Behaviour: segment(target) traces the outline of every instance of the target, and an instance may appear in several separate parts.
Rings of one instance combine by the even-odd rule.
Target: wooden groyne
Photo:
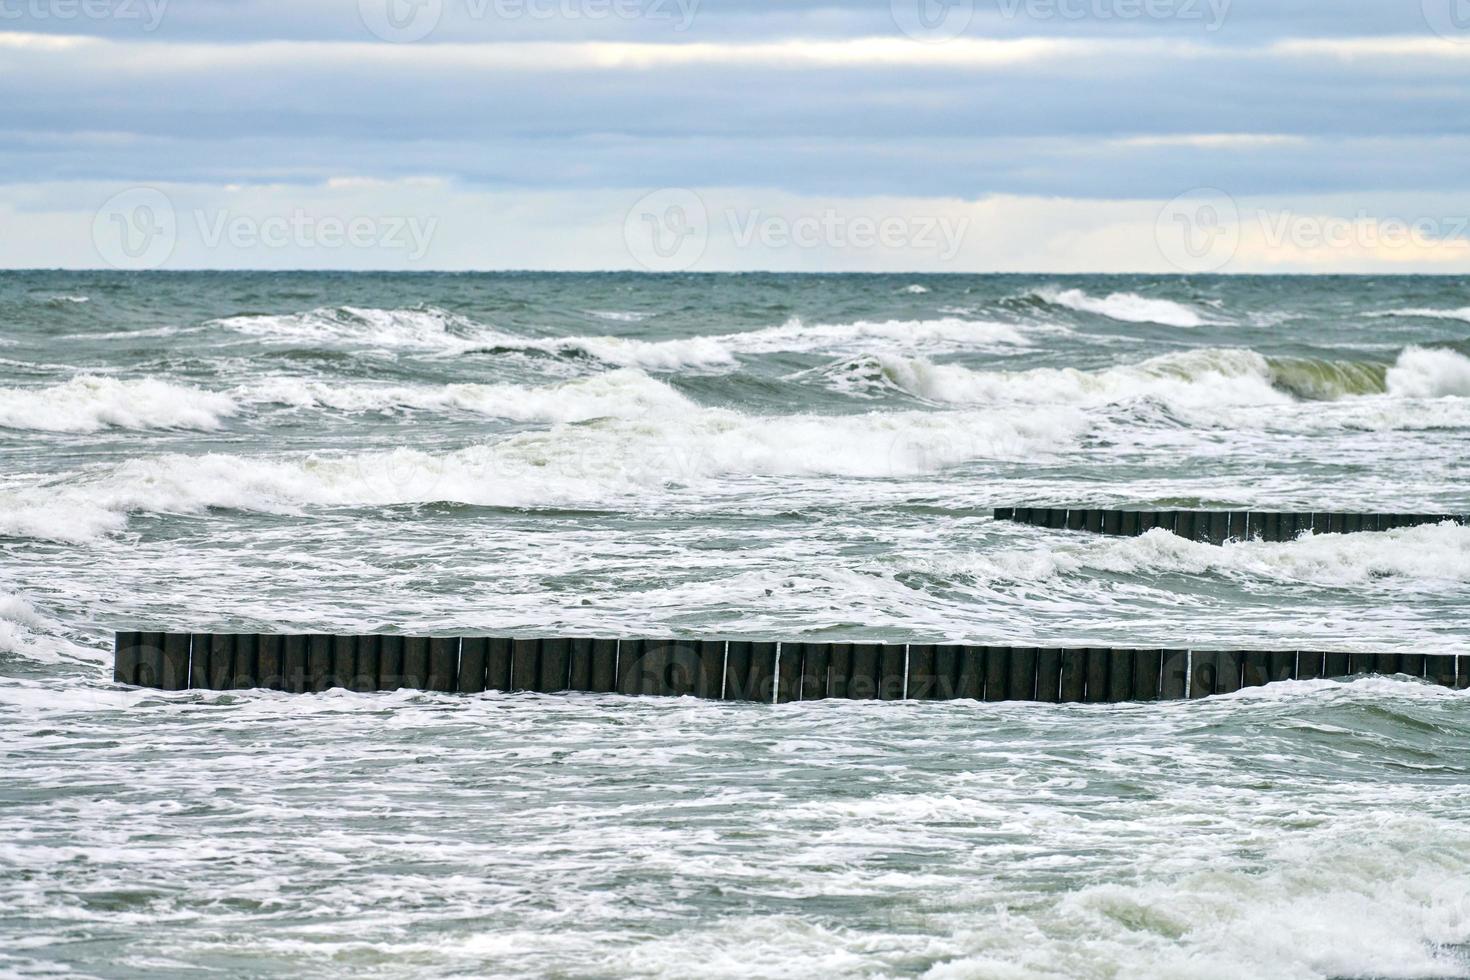
[[[1141,511],[1082,508],[997,508],[994,513],[996,519],[1050,528],[1087,531],[1114,536],[1137,536],[1159,527],[1190,540],[1220,545],[1230,540],[1280,542],[1293,541],[1306,530],[1319,534],[1371,532],[1451,522],[1470,525],[1470,516],[1458,515],[1321,512],[1203,511]]]
[[[359,636],[121,632],[116,635],[115,679],[123,684],[174,691],[260,689],[312,694],[337,688],[367,692],[405,689],[472,694],[488,691],[613,693],[775,703],[829,699],[1027,701],[1050,703],[1118,703],[1199,698],[1285,680],[1345,677],[1367,673],[1407,675],[1446,687],[1470,689],[1470,655],[1007,647],[966,645],[630,639]]]

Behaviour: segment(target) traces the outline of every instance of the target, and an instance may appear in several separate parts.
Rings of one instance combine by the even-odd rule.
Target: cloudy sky
[[[0,0],[0,266],[20,267],[497,269],[501,268],[1017,271],[1470,272],[1470,0],[499,0]]]

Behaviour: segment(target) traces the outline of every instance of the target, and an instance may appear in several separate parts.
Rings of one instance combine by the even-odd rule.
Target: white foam
[[[57,663],[69,660],[95,662],[105,659],[102,651],[80,646],[63,638],[64,627],[57,621],[44,615],[29,601],[17,592],[9,591],[4,583],[0,581],[0,655],[10,654],[41,663]]]
[[[1090,537],[1039,548],[1016,549],[949,561],[944,570],[964,573],[986,581],[1043,581],[1063,576],[1090,575],[1100,571],[1127,575],[1171,573],[1225,575],[1233,578],[1330,587],[1366,587],[1408,590],[1458,588],[1470,582],[1470,527],[1446,524],[1368,533],[1305,536],[1293,542],[1231,542],[1222,546],[1190,541],[1161,528],[1130,538]]]
[[[1455,309],[1414,308],[1389,311],[1369,315],[1380,317],[1395,317],[1462,320],[1470,323],[1470,307]]]
[[[1396,363],[1386,374],[1387,391],[1394,396],[1412,398],[1470,397],[1470,358],[1452,350],[1411,347],[1401,353]]]
[[[606,417],[634,418],[656,412],[671,413],[693,409],[695,404],[670,387],[635,369],[623,369],[543,387],[512,385],[455,384],[442,386],[347,385],[281,377],[240,387],[232,394],[242,402],[282,404],[300,408],[329,408],[347,412],[364,412],[403,409],[464,412],[517,421],[567,422]]]
[[[386,310],[342,306],[282,315],[244,315],[211,321],[211,325],[235,331],[269,343],[352,346],[394,350],[407,349],[463,351],[494,341],[499,335],[468,319],[436,308]]]
[[[1203,326],[1209,322],[1194,308],[1169,300],[1145,297],[1129,292],[1117,292],[1101,298],[1092,296],[1079,289],[1046,288],[1036,291],[1034,295],[1049,303],[1123,322],[1136,323],[1151,323],[1186,328]]]
[[[149,378],[123,381],[114,378],[80,375],[60,385],[42,388],[0,388],[0,427],[70,433],[94,432],[109,428],[213,430],[239,409],[229,396]]]
[[[445,501],[491,506],[596,506],[612,502],[625,506],[673,484],[686,486],[755,476],[897,478],[929,473],[978,458],[1028,459],[1072,445],[1086,426],[1081,415],[1066,411],[909,412],[838,416],[749,416],[726,410],[672,404],[659,413],[639,418],[605,418],[519,435],[441,455],[403,448],[388,452],[296,458],[260,458],[218,454],[143,457],[43,486],[0,490],[0,534],[81,542],[122,528],[129,512],[198,513],[216,507],[292,514],[311,506],[366,506]]]
[[[1264,357],[1250,350],[1208,348],[1160,356],[1136,365],[1124,365],[1097,371],[1045,368],[1016,372],[977,371],[958,365],[939,365],[925,359],[885,355],[872,356],[844,366],[839,376],[863,378],[894,386],[926,400],[955,404],[1029,404],[1100,405],[1150,398],[1178,409],[1204,409],[1225,405],[1290,404],[1292,397],[1272,386],[1272,368]]]
[[[256,337],[268,343],[330,345],[389,350],[421,350],[449,353],[504,350],[557,356],[586,355],[612,365],[665,371],[732,366],[738,354],[854,350],[879,340],[899,349],[939,347],[950,349],[992,349],[1029,343],[1019,328],[1010,324],[950,317],[928,320],[859,321],[850,323],[807,324],[796,317],[779,326],[731,334],[648,340],[609,336],[531,337],[517,336],[439,309],[385,310],[345,307],[285,315],[243,316],[213,321],[213,325]],[[614,320],[641,320],[646,314],[591,311],[591,315]]]
[[[926,294],[930,292],[929,288],[920,284],[911,284],[903,288],[903,292],[913,295],[919,295]]]
[[[1029,345],[1029,341],[1020,328],[1011,324],[948,316],[936,319],[914,320],[862,321],[831,324],[808,324],[795,317],[780,326],[717,338],[733,350],[745,353],[815,352],[840,352],[848,350],[868,350],[873,340],[901,350],[930,347],[982,350]]]
[[[587,314],[599,319],[615,322],[640,322],[649,318],[655,314],[644,312],[620,311],[609,311],[587,310]]]

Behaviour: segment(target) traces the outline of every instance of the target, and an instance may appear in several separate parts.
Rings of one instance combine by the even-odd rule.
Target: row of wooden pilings
[[[1372,673],[1409,676],[1447,687],[1470,688],[1470,657],[1447,654],[1026,647],[726,640],[367,636],[121,632],[116,635],[115,678],[119,683],[166,690],[266,689],[298,693],[324,692],[335,688],[366,692],[405,689],[471,694],[489,691],[614,693],[776,703],[828,699],[1021,701],[1103,703],[1201,698],[1284,680],[1333,678]]]

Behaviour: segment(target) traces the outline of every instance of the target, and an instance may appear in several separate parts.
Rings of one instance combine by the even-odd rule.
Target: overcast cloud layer
[[[793,0],[0,0],[0,263],[7,267],[869,269],[953,271],[1470,271],[1470,0],[995,0],[862,0],[839,5]]]

